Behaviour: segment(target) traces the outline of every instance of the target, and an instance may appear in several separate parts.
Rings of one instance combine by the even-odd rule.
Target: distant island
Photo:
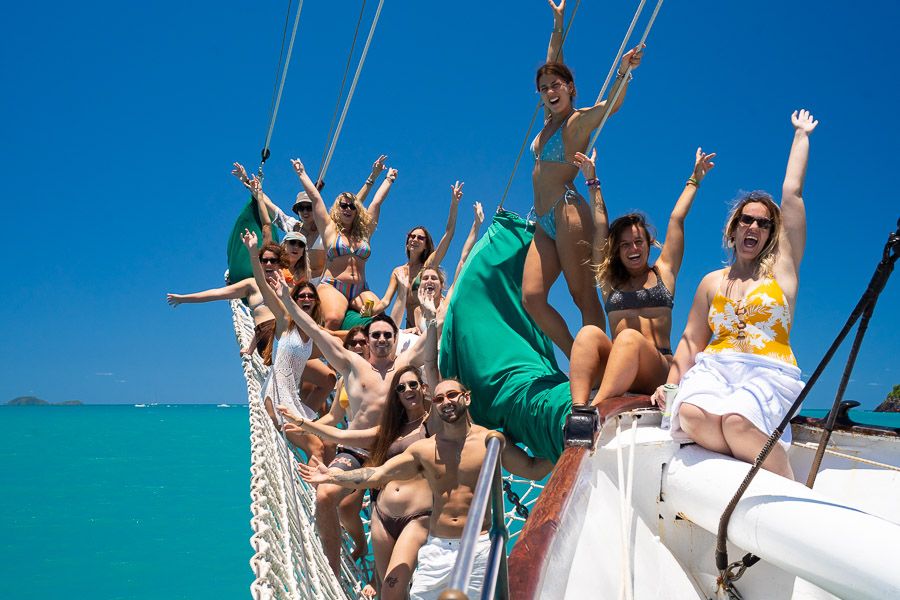
[[[876,412],[900,412],[900,385],[894,385],[892,390],[885,399],[878,407],[873,410]]]
[[[81,401],[75,400],[66,401],[58,403],[52,403],[34,396],[23,396],[12,399],[5,404],[11,406],[80,406],[84,404]]]

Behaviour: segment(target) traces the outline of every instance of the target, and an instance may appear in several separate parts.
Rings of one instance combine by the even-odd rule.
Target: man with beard
[[[364,328],[368,344],[368,359],[342,346],[340,339],[321,327],[294,303],[284,281],[280,277],[276,290],[292,319],[311,339],[333,369],[342,375],[349,402],[349,429],[367,429],[378,425],[388,394],[388,388],[394,371],[408,365],[421,367],[427,359],[432,363],[436,360],[436,328],[434,304],[426,298],[424,310],[427,314],[428,324],[426,332],[415,344],[399,356],[395,356],[398,328],[391,318],[383,314],[376,315]],[[322,485],[316,489],[316,524],[325,555],[334,573],[340,575],[340,528],[338,505],[349,492],[345,487],[334,485]],[[344,471],[360,468],[369,456],[364,449],[338,446],[336,458],[329,464],[332,468]],[[366,548],[354,548],[353,558],[359,558],[365,554]],[[286,424],[285,433],[298,429],[298,425]]]
[[[459,539],[464,528],[480,470],[486,456],[486,436],[491,431],[471,423],[468,413],[470,394],[457,380],[444,380],[435,387],[431,409],[441,420],[442,426],[434,436],[415,442],[405,451],[377,467],[369,467],[348,471],[317,465],[299,465],[301,476],[311,484],[377,488],[389,481],[406,479],[421,474],[429,482],[433,495],[433,511],[430,519],[428,540],[418,553],[418,564],[410,592],[410,599],[436,598],[446,586],[459,549]],[[544,459],[532,458],[517,446],[508,443],[501,454],[502,465],[510,472],[529,479],[540,480],[550,472],[554,463]],[[486,515],[476,549],[476,556],[467,593],[469,598],[480,597],[490,546],[487,532],[489,525]]]

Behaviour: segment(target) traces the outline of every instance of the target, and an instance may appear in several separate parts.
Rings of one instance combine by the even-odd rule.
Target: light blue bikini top
[[[563,141],[562,132],[568,122],[568,117],[563,123],[551,136],[538,154],[537,147],[540,137],[540,133],[533,141],[530,148],[535,160],[535,161],[552,162],[567,164],[573,164],[565,159],[565,151]]]

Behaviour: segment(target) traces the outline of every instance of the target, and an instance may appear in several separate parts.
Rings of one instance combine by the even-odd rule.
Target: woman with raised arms
[[[536,84],[543,103],[545,116],[544,127],[532,143],[531,148],[535,162],[532,177],[534,192],[534,206],[537,222],[534,238],[526,258],[522,287],[524,307],[537,324],[568,357],[572,350],[573,338],[563,318],[548,302],[549,290],[562,272],[574,301],[582,316],[582,324],[603,327],[604,320],[599,300],[589,270],[584,267],[590,258],[589,242],[594,235],[590,208],[574,187],[573,180],[579,170],[574,161],[575,154],[586,149],[591,135],[607,113],[614,113],[621,106],[630,74],[626,72],[637,67],[642,59],[642,48],[637,47],[624,54],[617,77],[609,93],[610,98],[619,93],[614,106],[603,100],[589,108],[577,109],[572,105],[576,92],[573,75],[563,62],[562,49],[565,0],[561,0],[558,5],[548,0],[554,14],[554,24],[545,64],[537,70]]]
[[[397,177],[397,169],[389,169],[384,182],[380,186],[368,208],[364,207],[357,195],[345,191],[338,195],[329,214],[322,198],[300,160],[293,159],[292,164],[305,191],[313,203],[313,215],[326,249],[327,263],[321,282],[317,287],[322,303],[322,309],[326,329],[339,330],[347,309],[352,308],[361,312],[365,301],[378,302],[378,297],[369,290],[365,274],[365,264],[371,253],[370,240],[377,227],[381,206]]]
[[[754,191],[740,197],[726,220],[723,243],[732,253],[731,265],[707,274],[699,285],[667,382],[680,385],[672,407],[672,436],[676,439],[689,439],[708,449],[752,463],[804,386],[789,340],[799,283],[798,275],[806,241],[806,218],[802,193],[809,152],[809,137],[818,124],[807,110],[799,110],[791,115],[794,133],[783,184],[780,208],[766,191]],[[787,454],[790,443],[789,428],[764,462],[763,468],[792,479],[793,475]],[[666,400],[662,387],[652,397],[662,407]]]
[[[714,154],[707,154],[697,147],[694,167],[670,215],[664,243],[658,260],[649,265],[650,246],[658,245],[644,216],[639,213],[630,213],[618,218],[608,225],[607,213],[599,185],[589,185],[595,229],[592,260],[596,267],[596,281],[602,292],[611,332],[611,338],[599,326],[587,325],[578,333],[573,346],[570,364],[571,390],[573,405],[587,405],[592,387],[600,386],[592,404],[599,405],[604,399],[632,392],[650,394],[665,381],[672,359],[670,339],[676,280],[682,263],[684,251],[684,223],[702,181],[713,165]],[[596,181],[595,153],[589,158],[577,152],[576,159],[587,181]]]

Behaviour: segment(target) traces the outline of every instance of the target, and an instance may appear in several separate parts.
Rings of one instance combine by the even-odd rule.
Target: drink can
[[[668,383],[663,386],[665,397],[665,406],[662,411],[662,418],[660,427],[663,429],[669,429],[671,425],[671,408],[677,395],[678,389],[678,385]]]
[[[372,314],[374,306],[374,302],[370,299],[364,301],[364,304],[362,316],[368,317],[373,315]]]

